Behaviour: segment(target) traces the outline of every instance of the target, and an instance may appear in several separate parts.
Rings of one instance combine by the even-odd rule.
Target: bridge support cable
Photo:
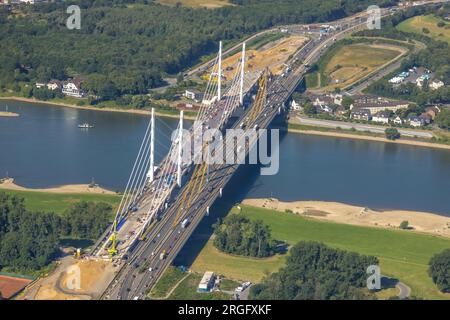
[[[158,177],[151,189],[151,193],[149,202],[150,206],[144,218],[144,223],[141,228],[136,234],[137,236],[142,235],[145,231],[149,223],[150,223],[166,201],[167,195],[169,194],[173,187],[172,179],[170,178],[176,168],[174,163],[170,160],[174,157],[177,145],[176,143],[172,143],[167,155],[165,159],[161,162]],[[176,129],[179,130],[179,127]]]
[[[243,42],[242,51],[241,62],[241,66],[240,85],[240,93],[239,97],[240,105],[243,106],[244,106],[244,100],[243,94],[244,82],[245,64],[245,56],[246,44],[247,43]]]
[[[219,52],[218,71],[218,87],[217,100],[220,101],[221,99],[221,95],[222,71],[222,41],[220,41],[219,44]]]
[[[179,133],[178,140],[178,146],[177,175],[177,181],[178,187],[181,187],[182,169],[182,157],[183,145],[182,141],[183,137],[183,111],[180,111]]]
[[[118,207],[116,213],[113,224],[112,223],[110,234],[111,236],[108,235],[103,244],[98,252],[99,253],[105,248],[110,240],[114,247],[115,243],[115,238],[117,230],[118,224],[123,214],[123,211],[125,207],[125,203],[127,200],[131,187],[133,181],[142,158],[144,156],[147,140],[148,135],[151,124],[150,121],[144,134],[144,137],[141,144],[139,149],[138,154],[133,165],[129,178],[126,185],[125,190]],[[111,252],[115,252],[115,248],[112,248]]]
[[[151,122],[150,121],[147,128],[143,139],[137,156],[131,173],[128,180],[125,190],[117,211],[116,215],[115,220],[119,220],[122,215],[123,215],[126,203],[133,186],[137,172],[141,164],[145,151],[147,147],[148,139],[147,139],[150,126]]]
[[[268,73],[267,68],[266,70],[262,75],[259,80],[259,89],[254,102],[251,110],[248,116],[248,120],[249,120],[248,126],[252,125],[253,123],[257,118],[264,107],[266,102],[266,94]]]
[[[176,183],[180,185],[182,174],[182,167],[180,168],[180,162],[172,163],[171,159],[179,159],[181,143],[182,143],[182,136],[178,143],[172,143],[167,156],[161,163],[158,178],[154,176],[150,184],[152,192],[150,200],[150,206],[148,210],[140,233],[144,232],[148,224],[166,202],[167,199]],[[219,49],[219,53],[213,66],[199,113],[196,119],[202,122],[206,119],[207,111],[218,100],[222,99],[222,45],[220,42]],[[121,205],[122,211],[127,208],[136,201],[144,189],[146,179],[138,179],[140,170],[136,170],[135,176],[131,182],[130,190],[135,194],[124,203],[128,205]],[[227,109],[233,108],[235,104],[238,105],[238,101],[234,101],[239,98],[239,86],[232,85],[228,90],[232,95],[225,104]],[[190,181],[195,177],[195,181],[204,176],[206,167],[202,166],[196,166],[195,171]],[[154,155],[154,137],[151,132],[150,137],[150,142],[149,153]],[[241,83],[244,81],[236,76],[233,80],[232,84],[237,83],[239,79]],[[177,181],[173,181],[173,174],[177,169]],[[118,218],[113,229],[115,229],[120,220]],[[194,190],[197,182],[190,187]],[[144,162],[143,167],[151,166]],[[178,157],[175,155],[178,149]],[[150,156],[148,160],[150,162],[152,157]],[[182,128],[182,121],[179,128]],[[200,184],[198,189],[202,186]]]
[[[125,213],[129,212],[135,204],[136,200],[143,188],[143,184],[145,181],[146,176],[148,172],[148,168],[150,155],[150,135],[147,135],[144,140],[145,141],[144,150],[140,159],[136,173],[132,181],[127,199],[124,207]]]
[[[152,108],[151,115],[151,124],[150,143],[150,163],[148,175],[149,180],[150,184],[154,179],[154,150],[154,145],[155,125],[155,121],[154,108]]]
[[[183,197],[182,203],[187,205],[184,208],[180,207],[174,220],[172,227],[175,227],[183,217],[183,211],[187,212],[189,211],[192,200],[195,200],[201,192],[203,187],[203,183],[205,178],[205,174],[209,165],[205,162],[203,160],[201,165],[197,165],[194,173],[190,181],[188,186],[185,190]],[[264,106],[265,102],[266,84],[267,77],[262,77],[260,83],[260,87],[258,91],[257,97],[251,111],[253,111],[253,108],[261,109],[261,106]],[[234,149],[230,150],[225,150],[227,154],[234,152],[235,153]],[[223,144],[220,144],[220,147],[223,148]],[[250,147],[251,143],[249,143],[249,151],[251,146]],[[235,96],[239,97],[237,94]]]
[[[241,66],[242,62],[238,63],[238,68],[236,68],[236,73],[232,80],[227,92],[224,95],[224,97],[227,97],[220,120],[218,126],[220,128],[232,114],[239,104],[239,96],[240,98],[239,91],[242,85],[243,87],[243,78],[240,78],[244,75],[239,71],[242,70]]]
[[[182,219],[183,215],[183,209],[187,212],[189,211],[192,200],[196,198],[200,193],[202,189],[205,177],[209,164],[201,159],[201,164],[197,164],[188,186],[186,188],[184,193],[182,203],[186,205],[179,209],[173,223],[173,227]],[[238,73],[229,89],[227,95],[232,98],[228,100],[225,109],[226,111],[230,111],[239,104],[239,88],[240,80],[238,76],[240,74]],[[208,148],[209,144],[208,141],[203,147],[201,154],[203,158],[203,156],[205,149],[209,152]],[[223,144],[219,144],[220,147],[223,148]],[[224,118],[225,112],[222,115],[222,119]]]
[[[219,86],[215,85],[214,76],[218,74],[219,72],[214,69],[218,64],[218,63],[215,63],[212,70],[205,94],[205,99],[203,100],[209,101],[207,100],[212,100],[214,98],[209,98],[215,96],[214,90]],[[203,103],[206,101],[202,101],[202,106],[198,116],[197,117],[198,120],[203,120],[205,112],[209,107],[209,103]],[[221,61],[221,51],[219,47],[219,54],[217,58],[216,57],[216,62],[219,60]],[[159,186],[155,189],[158,191],[162,189]],[[149,217],[150,216],[147,216],[147,221]],[[150,211],[148,215],[151,215]],[[179,176],[181,177],[181,173]],[[217,68],[220,69],[222,68]],[[168,170],[171,171],[173,170]]]
[[[159,209],[162,203],[156,204],[154,203],[161,197],[163,201],[166,195],[162,195],[162,183],[174,169],[172,164],[170,164],[170,159],[173,159],[173,150],[176,150],[176,145],[172,144],[167,157],[163,162],[165,170],[162,170],[162,177],[159,181],[158,185],[155,189],[156,192],[152,200],[152,206],[148,211],[143,230]],[[204,99],[203,99],[199,114],[197,116],[197,120],[202,120],[206,111],[209,107],[209,104],[204,102],[209,100],[213,100],[216,95],[215,91],[217,86],[215,83],[213,75],[214,75],[214,65],[213,69],[209,79],[205,93]],[[167,195],[170,194],[170,187],[168,192],[166,192]],[[217,63],[218,58],[216,58]],[[181,177],[181,173],[179,176]]]

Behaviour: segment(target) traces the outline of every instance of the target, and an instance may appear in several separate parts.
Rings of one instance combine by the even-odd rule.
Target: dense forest
[[[0,270],[4,268],[17,271],[31,271],[41,269],[50,263],[59,253],[59,238],[64,237],[83,239],[97,239],[109,224],[111,209],[109,205],[102,203],[92,203],[82,202],[74,204],[64,215],[60,216],[53,213],[31,212],[26,209],[24,199],[16,196],[11,196],[0,192]]]
[[[450,47],[447,42],[437,41],[423,34],[408,33],[399,31],[396,27],[399,23],[414,16],[433,13],[439,15],[444,15],[450,12],[450,6],[446,6],[438,11],[435,9],[415,7],[405,11],[398,13],[392,17],[383,20],[384,26],[381,30],[367,30],[359,32],[357,35],[369,37],[384,37],[399,40],[418,41],[426,45],[426,48],[413,53],[402,64],[401,69],[403,70],[416,66],[423,66],[435,72],[437,79],[442,80],[445,84],[450,84]],[[428,104],[435,103],[446,103],[450,102],[450,89],[448,86],[435,90],[430,90],[426,84],[423,89],[419,89],[415,84],[410,83],[402,85],[394,89],[388,80],[398,71],[370,85],[367,91],[374,94],[416,102],[419,106],[423,107]]]
[[[227,253],[246,256],[257,257],[267,257],[273,255],[275,252],[275,243],[271,238],[271,232],[269,227],[260,220],[254,221],[250,221],[249,219],[239,215],[229,215],[223,220],[214,225],[214,245],[220,250]]]
[[[378,265],[378,258],[371,256],[364,256],[354,253],[330,248],[322,244],[314,242],[300,242],[291,249],[285,266],[277,272],[268,276],[259,284],[252,287],[250,293],[250,299],[267,300],[291,300],[298,299],[303,300],[372,299],[375,297],[367,291],[366,286],[368,276],[366,272],[368,265]]]
[[[164,75],[177,73],[199,61],[200,57],[216,50],[218,40],[233,41],[260,30],[285,23],[325,21],[337,19],[363,9],[372,4],[388,5],[397,2],[392,0],[279,0],[276,6],[270,0],[232,0],[237,5],[216,9],[193,9],[180,6],[170,7],[147,1],[117,0],[104,1],[76,0],[69,2],[81,7],[81,30],[68,30],[66,26],[68,2],[58,2],[21,7],[21,14],[10,12],[4,7],[0,8],[0,89],[9,89],[19,93],[23,88],[20,84],[53,79],[63,80],[69,77],[78,75],[85,79],[85,88],[93,95],[112,100],[124,94],[146,94],[148,89],[160,85]]]

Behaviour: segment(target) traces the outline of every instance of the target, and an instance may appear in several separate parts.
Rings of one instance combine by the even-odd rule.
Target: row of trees
[[[330,248],[322,244],[314,242],[300,242],[291,249],[285,266],[275,273],[269,275],[259,284],[252,287],[250,293],[250,299],[267,300],[291,300],[295,299],[306,300],[366,299],[375,298],[365,289],[368,277],[366,271],[369,265],[378,265],[378,258],[371,256],[365,256],[350,252]]]
[[[100,203],[82,202],[74,204],[64,215],[60,216],[54,213],[33,212],[26,210],[23,198],[0,193],[0,270],[5,267],[14,270],[36,270],[42,268],[52,261],[59,252],[59,238],[66,237],[89,239],[95,239],[106,229],[109,223],[111,208],[108,204]]]
[[[229,215],[222,221],[220,221],[214,225],[214,232],[215,236],[214,241],[214,245],[220,250],[227,253],[246,256],[257,257],[267,257],[273,255],[275,252],[276,243],[272,240],[270,228],[260,220],[252,221],[240,215]]]
[[[333,20],[366,8],[371,4],[385,4],[394,1],[374,0],[280,0],[275,7],[270,0],[253,1],[249,0],[235,1],[239,6],[229,6],[215,10],[186,8],[181,6],[170,7],[147,1],[116,0],[104,1],[76,0],[70,3],[81,6],[81,30],[70,30],[66,29],[66,2],[55,2],[22,8],[21,14],[12,13],[0,8],[0,40],[2,47],[0,54],[0,88],[11,88],[16,82],[45,82],[52,78],[63,80],[70,76],[81,75],[85,80],[85,88],[95,95],[111,101],[125,94],[144,94],[151,88],[162,84],[165,73],[175,74],[199,61],[200,57],[215,51],[219,40],[229,42],[266,28],[279,24]]]

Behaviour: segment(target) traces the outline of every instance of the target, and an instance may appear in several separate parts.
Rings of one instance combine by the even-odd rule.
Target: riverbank
[[[292,128],[288,128],[288,132],[294,133],[323,136],[342,138],[362,140],[381,142],[408,145],[432,148],[450,150],[450,145],[429,142],[410,140],[405,139],[389,140],[380,136],[372,136],[360,134],[344,133],[343,132],[331,131],[307,130]]]
[[[20,114],[12,112],[0,111],[0,117],[18,117],[19,115]]]
[[[105,107],[84,106],[80,106],[72,104],[60,102],[44,101],[32,98],[28,98],[13,96],[8,97],[0,97],[0,100],[9,100],[40,104],[44,104],[53,106],[58,107],[65,107],[82,110],[86,110],[108,112],[112,112],[133,114],[144,115],[150,115],[152,111],[148,110],[128,109],[111,108]],[[156,110],[155,111],[155,115],[159,117],[174,118],[179,118],[179,114],[172,114]],[[189,120],[195,120],[197,117],[184,114],[184,119]]]
[[[264,198],[260,199],[247,199],[243,201],[243,204],[256,207],[271,209],[277,211],[284,212],[288,211],[305,217],[309,217],[314,219],[325,220],[345,224],[363,226],[377,227],[389,229],[399,229],[399,226],[402,221],[408,221],[410,229],[407,232],[421,232],[450,238],[450,218],[427,212],[421,212],[402,210],[393,210],[377,211],[367,208],[340,203],[335,202],[313,201],[303,201],[283,202],[273,198]]]
[[[103,188],[97,185],[81,184],[65,185],[57,187],[36,189],[28,188],[17,185],[12,178],[6,178],[0,180],[0,189],[8,190],[21,191],[27,191],[42,192],[62,194],[95,194],[116,195],[117,193],[113,191]]]

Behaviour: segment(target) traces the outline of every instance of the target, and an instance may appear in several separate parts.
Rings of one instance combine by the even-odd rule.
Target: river
[[[248,170],[238,188],[246,197],[276,197],[282,200],[311,200],[334,201],[370,207],[374,209],[402,209],[434,212],[450,216],[450,151],[412,146],[360,140],[302,135],[293,133],[282,136],[280,147],[280,170],[276,176],[258,176],[258,170]],[[65,184],[88,183],[92,180],[104,187],[114,190],[123,190],[150,117],[141,115],[84,110],[21,102],[0,100],[0,111],[7,104],[11,112],[19,113],[20,117],[12,118],[0,117],[0,177],[7,174],[15,179],[17,184],[31,188],[56,186]],[[170,135],[177,123],[176,119],[158,118],[156,129],[156,160],[160,161],[168,149]],[[94,128],[88,130],[78,129],[77,124],[85,122],[93,124]]]

